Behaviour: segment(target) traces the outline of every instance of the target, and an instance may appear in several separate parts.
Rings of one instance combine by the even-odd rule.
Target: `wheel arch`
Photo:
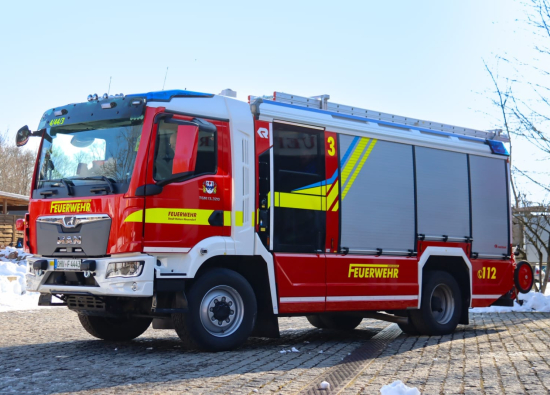
[[[422,300],[422,289],[424,272],[438,270],[447,272],[453,276],[457,282],[462,292],[463,307],[467,307],[462,310],[460,324],[468,324],[468,307],[471,307],[473,286],[472,282],[472,266],[470,261],[462,248],[431,247],[427,247],[419,259],[418,268],[418,280],[419,284],[418,303],[418,308],[420,308]]]
[[[201,276],[205,273],[215,268],[227,268],[235,271],[243,276],[251,285],[257,297],[258,307],[258,311],[267,311],[273,314],[278,314],[278,308],[273,256],[265,249],[256,234],[256,249],[258,250],[255,255],[218,255],[210,258],[201,264],[194,276],[194,279],[190,281],[191,285],[193,280]],[[257,248],[259,243],[262,248]]]

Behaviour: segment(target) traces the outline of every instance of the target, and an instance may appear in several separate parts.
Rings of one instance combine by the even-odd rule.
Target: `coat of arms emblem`
[[[216,194],[217,184],[213,181],[204,181],[203,186],[203,193],[212,194]]]

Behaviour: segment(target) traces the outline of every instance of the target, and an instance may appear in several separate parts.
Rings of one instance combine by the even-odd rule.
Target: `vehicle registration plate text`
[[[79,259],[56,259],[55,262],[55,269],[72,270],[80,270],[81,260]]]

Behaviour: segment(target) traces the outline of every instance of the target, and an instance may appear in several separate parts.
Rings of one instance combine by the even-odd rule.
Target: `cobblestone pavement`
[[[0,313],[0,394],[38,394],[71,393],[99,394],[128,393],[138,394],[289,393],[310,392],[319,383],[336,375],[340,378],[330,393],[353,394],[378,394],[383,385],[400,380],[426,394],[469,393],[476,394],[511,393],[548,394],[550,389],[550,313],[472,314],[472,326],[461,326],[453,335],[434,337],[398,336],[370,356],[364,351],[384,333],[400,334],[395,325],[365,319],[358,330],[346,334],[312,328],[304,318],[280,318],[281,339],[251,339],[241,348],[231,352],[207,353],[184,350],[173,330],[150,330],[134,341],[126,343],[109,343],[92,338],[81,327],[75,314],[63,308],[26,311]],[[279,353],[295,346],[300,352]],[[345,370],[348,364],[355,368]]]

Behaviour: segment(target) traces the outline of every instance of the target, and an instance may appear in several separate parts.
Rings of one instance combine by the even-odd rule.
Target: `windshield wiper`
[[[103,175],[99,176],[95,176],[79,177],[71,177],[70,180],[101,180],[108,184],[108,192],[112,194],[114,193],[114,181],[111,179]]]
[[[64,178],[59,178],[61,179],[56,179],[44,180],[41,182],[48,182],[57,183],[57,185],[53,184],[51,185],[57,187],[58,187],[60,182],[61,183],[66,187],[68,195],[71,196],[73,195],[69,182],[71,182],[72,183],[70,179]],[[44,195],[51,195],[54,193],[49,193],[52,191],[44,191],[44,193],[40,192],[39,193],[39,194]]]

